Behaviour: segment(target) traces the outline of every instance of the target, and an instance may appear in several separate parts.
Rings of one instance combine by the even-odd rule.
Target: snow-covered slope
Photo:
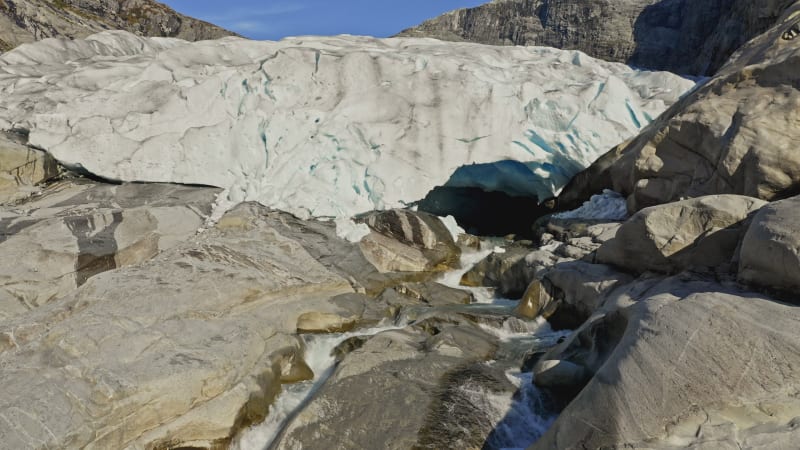
[[[203,184],[227,188],[229,202],[253,200],[303,216],[348,216],[369,210],[400,206],[423,198],[432,187],[444,184],[456,169],[466,164],[521,160],[535,177],[521,176],[513,191],[548,197],[572,176],[609,148],[630,137],[694,84],[669,73],[638,72],[626,66],[594,60],[579,52],[530,47],[495,47],[421,39],[380,39],[344,36],[331,38],[305,37],[273,42],[248,41],[236,38],[190,43],[172,39],[142,38],[123,32],[104,32],[79,41],[49,40],[23,46],[0,57],[0,129],[20,128],[29,130],[31,143],[48,151],[65,164],[108,179]]]

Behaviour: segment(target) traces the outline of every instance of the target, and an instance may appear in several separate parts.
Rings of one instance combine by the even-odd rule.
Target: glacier
[[[380,39],[354,36],[289,38],[276,42],[230,38],[192,43],[168,38],[144,38],[122,31],[106,31],[78,41],[51,39],[21,46],[0,56],[0,129],[28,132],[30,144],[49,152],[65,166],[113,181],[166,182],[217,186],[225,189],[219,209],[243,201],[255,201],[299,216],[344,218],[371,210],[406,206],[423,198],[434,187],[444,185],[463,167],[452,184],[505,190],[516,195],[552,196],[576,173],[612,147],[629,138],[694,86],[694,81],[664,72],[638,71],[624,65],[593,59],[580,52],[534,47],[498,47],[407,38]]]

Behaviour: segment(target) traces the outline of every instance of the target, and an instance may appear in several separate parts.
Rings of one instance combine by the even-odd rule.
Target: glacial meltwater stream
[[[501,327],[481,323],[482,328],[499,339],[500,347],[496,361],[486,361],[490,365],[497,364],[510,367],[505,370],[506,377],[518,390],[512,396],[494,393],[480,386],[467,384],[459,387],[482,411],[496,426],[487,439],[485,448],[496,449],[514,449],[527,447],[541,436],[555,419],[555,414],[547,411],[540,393],[532,381],[532,374],[520,371],[519,364],[509,366],[509,361],[521,361],[525,354],[552,346],[569,332],[554,332],[546,321],[541,319],[530,322],[517,321],[512,328],[506,321]],[[302,336],[305,343],[304,359],[316,376],[312,381],[283,385],[281,393],[273,404],[265,421],[246,430],[231,445],[232,450],[264,450],[275,448],[283,431],[290,422],[314,397],[315,392],[324,385],[336,369],[336,359],[333,349],[351,337],[372,336],[385,331],[405,328],[410,322],[402,313],[395,321],[387,321],[379,326],[347,333]],[[476,299],[474,303],[459,307],[474,312],[491,311],[511,316],[516,300],[496,298],[491,288],[459,286],[462,275],[493,251],[503,251],[485,241],[486,247],[495,249],[463,253],[461,261],[461,268],[444,274],[437,281],[446,286],[470,291]]]

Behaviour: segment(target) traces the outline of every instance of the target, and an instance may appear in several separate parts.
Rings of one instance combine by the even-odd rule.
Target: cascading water
[[[532,322],[506,321],[501,327],[481,323],[482,328],[499,339],[498,360],[485,363],[505,367],[505,375],[517,389],[515,393],[499,394],[478,385],[468,384],[457,387],[497,425],[487,438],[485,448],[494,449],[525,448],[539,438],[555,419],[555,413],[546,410],[541,394],[532,382],[532,374],[519,371],[519,363],[527,353],[548,348],[570,332],[554,332],[545,320],[541,319]],[[283,386],[283,391],[273,404],[265,421],[246,430],[230,447],[235,450],[264,450],[272,448],[289,422],[310,401],[335,370],[336,358],[333,354],[335,348],[351,337],[373,336],[384,331],[401,329],[408,325],[404,319],[398,319],[398,323],[392,323],[348,333],[303,336],[305,343],[305,361],[314,372],[315,378],[310,381]],[[490,249],[462,253],[461,268],[443,274],[437,281],[443,285],[471,291],[476,301],[470,305],[463,305],[463,309],[477,311],[502,310],[506,315],[517,301],[495,297],[493,289],[482,287],[466,287],[458,285],[461,277],[476,264],[494,251],[501,251],[494,241],[483,241],[482,246]]]
[[[392,324],[346,333],[340,333],[320,335],[303,335],[305,346],[304,359],[315,375],[314,380],[282,386],[282,391],[272,406],[265,421],[248,429],[230,446],[234,450],[268,450],[289,421],[327,380],[335,369],[336,359],[333,352],[338,345],[352,337],[371,336],[384,331],[403,328],[405,324],[399,325]]]

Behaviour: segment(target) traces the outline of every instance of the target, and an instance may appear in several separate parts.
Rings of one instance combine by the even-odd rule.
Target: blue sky
[[[353,34],[386,37],[447,11],[454,9],[479,5],[490,0],[403,0],[399,1],[363,0],[233,0],[160,0],[179,12],[214,23],[254,39],[279,39],[286,36],[315,34],[320,35]]]

